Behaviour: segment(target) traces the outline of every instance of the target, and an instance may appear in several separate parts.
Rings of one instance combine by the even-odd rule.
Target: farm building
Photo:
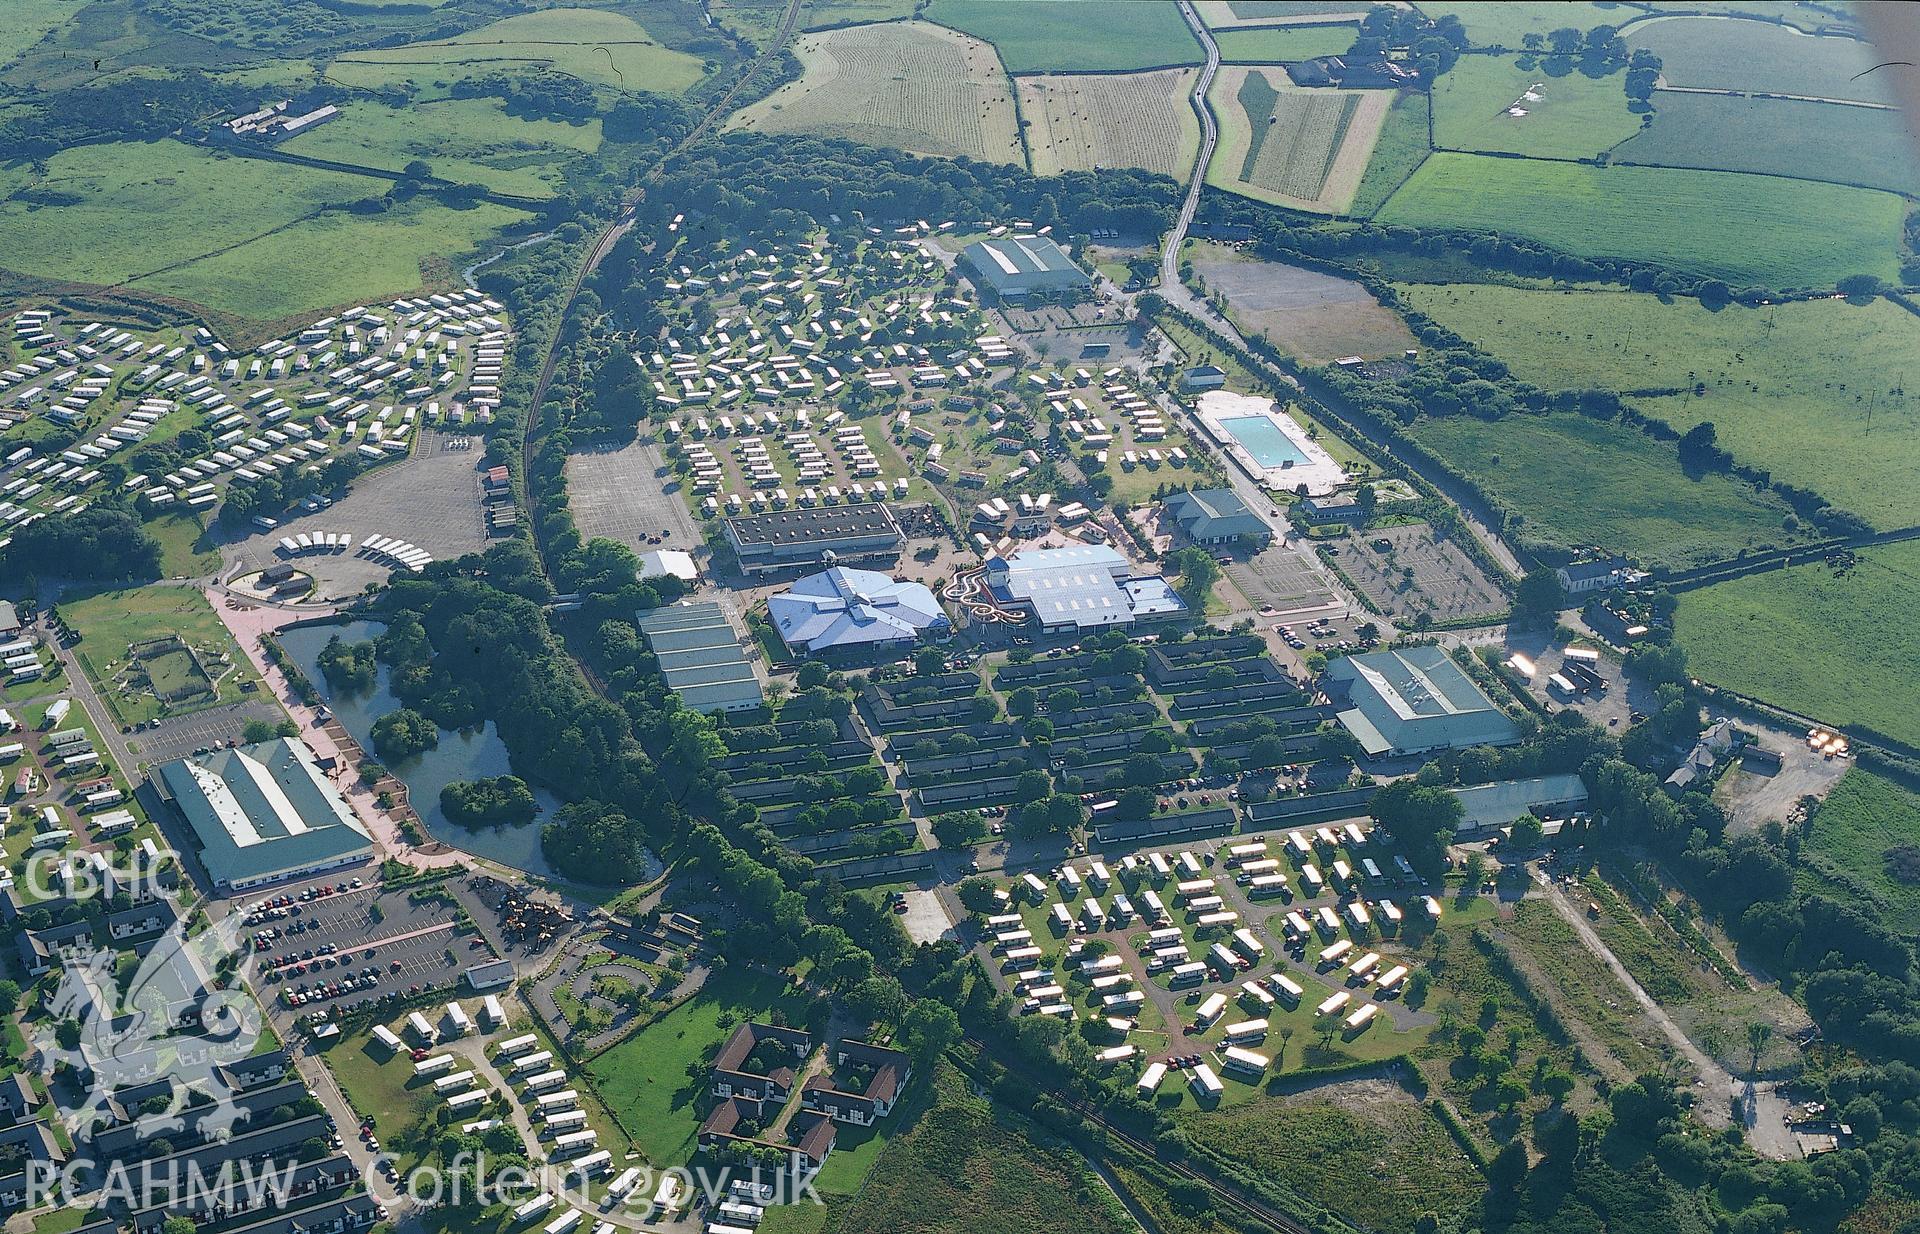
[[[663,676],[686,706],[707,713],[752,710],[764,704],[761,686],[741,648],[739,635],[718,603],[685,601],[641,614],[638,624],[660,664]]]
[[[1624,558],[1614,556],[1573,563],[1556,569],[1557,578],[1569,596],[1579,596],[1631,586],[1645,578],[1645,574],[1632,568]]]
[[[1431,646],[1386,650],[1340,658],[1329,664],[1324,679],[1329,695],[1350,705],[1336,716],[1370,756],[1399,755],[1475,746],[1511,744],[1519,739],[1518,729],[1442,650]]]
[[[905,539],[891,510],[883,503],[873,503],[793,509],[725,519],[725,533],[746,574],[755,575],[790,568],[826,564],[829,557],[854,561],[893,560]]]
[[[1102,545],[1078,544],[1052,548],[1028,548],[988,559],[984,582],[1001,605],[1029,610],[1047,632],[1090,629],[1181,617],[1187,610],[1185,604],[1160,575],[1135,575],[1131,563],[1118,551]]]
[[[1011,303],[1078,300],[1091,293],[1092,279],[1053,240],[1043,237],[1013,237],[977,241],[963,249],[959,258],[977,288],[994,298]]]
[[[374,850],[370,836],[304,744],[288,737],[171,761],[159,767],[154,783],[185,819],[194,834],[204,866],[219,890],[234,891],[342,867],[368,859]]]
[[[1457,829],[1462,835],[1506,827],[1527,813],[1544,817],[1559,816],[1584,807],[1588,797],[1587,787],[1577,774],[1562,774],[1508,781],[1451,790],[1461,802],[1464,810]]]
[[[787,591],[768,597],[769,614],[784,643],[794,652],[818,655],[909,647],[921,639],[946,634],[951,624],[933,594],[924,584],[896,580],[882,573],[836,566],[796,581]]]
[[[1173,517],[1187,537],[1195,544],[1211,546],[1234,545],[1264,546],[1271,538],[1271,528],[1231,489],[1218,488],[1171,493],[1163,502],[1166,512]]]

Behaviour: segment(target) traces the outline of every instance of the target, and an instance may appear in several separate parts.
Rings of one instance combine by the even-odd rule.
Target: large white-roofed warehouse
[[[290,737],[183,758],[161,765],[154,776],[155,787],[176,807],[194,833],[202,863],[217,888],[235,891],[351,865],[371,858],[374,846],[366,830],[304,744]]]
[[[1018,237],[980,240],[963,248],[959,258],[977,288],[1011,304],[1032,301],[1071,301],[1083,298],[1091,292],[1092,278],[1074,262],[1060,246],[1047,237]]]
[[[1329,695],[1350,705],[1336,716],[1371,756],[1417,754],[1436,750],[1510,744],[1520,739],[1519,729],[1443,650],[1435,647],[1416,647],[1343,657],[1329,663],[1324,679]]]

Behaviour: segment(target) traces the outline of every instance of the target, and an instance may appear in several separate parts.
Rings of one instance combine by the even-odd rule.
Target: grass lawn
[[[1554,77],[1538,66],[1523,70],[1515,58],[1468,54],[1435,82],[1432,98],[1434,113],[1434,144],[1441,149],[1513,153],[1546,158],[1592,158],[1640,131],[1640,118],[1628,111],[1623,85],[1624,71],[1595,79],[1577,71]],[[1526,113],[1521,116],[1510,115],[1510,108]]]
[[[1421,90],[1398,93],[1389,110],[1364,173],[1348,210],[1357,217],[1371,217],[1431,154],[1429,131],[1430,96]]]
[[[1912,618],[1920,608],[1920,543],[1909,542],[1861,551],[1854,567],[1839,573],[1822,561],[1758,574],[1684,593],[1676,614],[1676,640],[1687,650],[1692,671],[1705,681],[1743,692],[1831,724],[1857,724],[1909,743],[1920,742],[1920,682],[1911,670],[1920,654],[1920,628]]]
[[[429,281],[423,264],[437,257],[467,253],[503,228],[528,219],[527,213],[487,202],[457,210],[431,201],[417,200],[381,214],[329,213],[166,272],[138,280],[137,287],[187,299],[252,320],[273,320],[355,302],[380,299],[417,290]]]
[[[1560,548],[1596,543],[1633,556],[1645,564],[1678,567],[1726,558],[1743,548],[1790,543],[1796,538],[1783,530],[1785,504],[1721,473],[1694,480],[1682,473],[1674,447],[1612,422],[1569,414],[1517,415],[1491,422],[1464,416],[1418,422],[1410,431],[1417,441],[1473,478],[1494,498],[1524,518],[1508,531],[1524,541]]]
[[[325,205],[380,195],[386,184],[365,177],[218,154],[170,140],[89,146],[57,152],[46,159],[47,175],[38,178],[24,162],[0,170],[0,233],[10,237],[0,263],[21,273],[94,284],[111,285],[200,257],[284,226]],[[284,264],[273,272],[277,280],[294,282]]]
[[[838,25],[906,19],[912,17],[916,0],[811,0],[803,14],[802,27],[809,30]]]
[[[1897,848],[1920,846],[1920,793],[1875,773],[1857,767],[1848,772],[1813,815],[1803,849],[1802,883],[1807,889],[1822,890],[1841,899],[1865,899],[1875,905],[1886,925],[1905,934],[1920,930],[1920,877],[1911,876],[1912,865],[1902,864],[1902,876],[1896,876],[1888,855]]]
[[[916,1077],[905,1097],[892,1114],[873,1127],[842,1125],[838,1130],[833,1150],[816,1177],[815,1186],[825,1196],[852,1196],[858,1193],[885,1149],[897,1137],[915,1127],[933,1101],[934,1086]]]
[[[480,183],[495,191],[529,197],[549,197],[563,185],[566,162],[599,149],[602,129],[597,119],[578,125],[550,119],[529,119],[508,114],[501,100],[471,97],[389,108],[367,99],[344,109],[341,118],[284,142],[282,148],[299,155],[396,171],[417,159],[426,161],[436,176],[463,183]]]
[[[151,586],[101,593],[59,604],[62,615],[84,639],[77,650],[102,696],[123,723],[139,723],[163,714],[156,697],[145,690],[131,691],[115,683],[125,671],[129,644],[168,633],[177,634],[198,653],[201,662],[216,679],[216,693],[191,708],[239,701],[245,696],[240,683],[259,681],[259,677],[202,595],[191,587]],[[169,669],[165,663],[153,667],[156,681]]]
[[[1905,202],[1895,194],[1812,182],[1681,169],[1620,166],[1601,168],[1569,163],[1442,153],[1429,157],[1377,215],[1380,221],[1418,227],[1492,231],[1527,239],[1574,255],[1642,260],[1726,281],[1772,288],[1827,287],[1848,274],[1865,273],[1895,280]]]
[[[933,0],[925,9],[924,19],[957,29],[994,44],[1008,72],[1016,74],[1046,72],[1099,72],[1202,63],[1203,51],[1173,4],[1142,4],[1129,0]]]
[[[48,33],[68,20],[84,6],[84,0],[11,0],[0,8],[0,61],[9,60],[38,41]]]
[[[620,13],[580,8],[554,8],[512,16],[451,38],[348,53],[329,65],[328,76],[345,84],[364,87],[409,84],[426,91],[450,82],[497,72],[555,71],[615,89],[680,94],[697,83],[706,71],[700,58],[670,49],[651,37],[641,24]]]
[[[1223,61],[1260,64],[1289,63],[1331,55],[1344,55],[1352,46],[1358,35],[1358,27],[1350,23],[1335,25],[1294,25],[1221,31],[1215,36]]]
[[[1636,1013],[1632,995],[1608,967],[1581,942],[1572,929],[1544,900],[1530,899],[1515,905],[1514,928],[1507,932],[1508,939],[1531,953],[1539,970],[1547,976],[1564,1007],[1610,1050],[1625,1070],[1634,1075],[1661,1070],[1672,1051],[1671,1044]]]
[[[1920,523],[1920,489],[1912,481],[1920,465],[1920,401],[1906,391],[1905,380],[1920,349],[1920,320],[1884,299],[1863,306],[1830,299],[1711,311],[1695,300],[1616,291],[1546,291],[1497,286],[1398,285],[1405,302],[1511,365],[1516,375],[1551,390],[1681,391],[1631,396],[1634,406],[1683,430],[1712,420],[1719,442],[1741,459],[1799,487],[1808,488],[1883,528]]]
[[[185,512],[164,515],[148,522],[145,529],[160,544],[162,552],[162,573],[168,577],[195,577],[212,573],[219,568],[220,558],[217,550],[201,547],[205,530],[196,516]]]
[[[321,1056],[358,1113],[375,1115],[382,1148],[392,1154],[403,1175],[432,1147],[421,1134],[442,1104],[429,1077],[415,1081],[409,1056],[404,1050],[391,1055],[364,1030],[336,1040]]]
[[[1444,1216],[1465,1210],[1484,1186],[1479,1174],[1438,1120],[1416,1099],[1387,1082],[1368,1081],[1355,1084],[1338,1084],[1296,1095],[1180,1118],[1180,1125],[1194,1143],[1314,1199],[1362,1227],[1392,1234],[1409,1234],[1423,1210]]]
[[[699,993],[586,1065],[602,1097],[634,1138],[636,1148],[658,1166],[683,1165],[693,1154],[707,1086],[705,1065],[738,1024],[747,1019],[763,1019],[775,1009],[785,1012],[790,1022],[802,1019],[807,999],[784,988],[777,977],[731,968],[713,975]],[[699,1068],[698,1078],[689,1075],[689,1068]]]
[[[912,1129],[890,1142],[858,1196],[833,1228],[846,1231],[910,1230],[916,1234],[999,1234],[1002,1230],[1059,1229],[1067,1213],[1078,1234],[1115,1234],[1137,1228],[1077,1154],[1038,1142],[1010,1115],[973,1096],[965,1078],[942,1064],[932,1076],[933,1103]]]

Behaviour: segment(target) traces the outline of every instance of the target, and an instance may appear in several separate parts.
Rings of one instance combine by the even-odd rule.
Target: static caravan
[[[1226,1041],[1235,1044],[1245,1044],[1263,1041],[1267,1035],[1269,1024],[1268,1019],[1260,1018],[1228,1024],[1223,1031]]]
[[[1203,1027],[1209,1027],[1220,1018],[1228,1005],[1226,995],[1222,993],[1216,992],[1207,996],[1196,1010],[1196,1023]]]
[[[1223,1067],[1227,1071],[1254,1077],[1264,1074],[1269,1064],[1269,1059],[1264,1055],[1234,1046],[1227,1046],[1221,1052]]]
[[[1351,1001],[1351,996],[1349,992],[1343,990],[1334,993],[1320,1003],[1316,1009],[1316,1014],[1323,1016],[1335,1015]]]
[[[1217,1099],[1224,1093],[1224,1086],[1212,1069],[1205,1063],[1195,1064],[1189,1084],[1201,1099]]]
[[[1136,1093],[1146,1099],[1156,1094],[1167,1073],[1166,1063],[1154,1062],[1147,1067],[1136,1084]]]
[[[403,1042],[393,1031],[383,1025],[375,1025],[371,1030],[373,1037],[383,1046],[390,1051],[397,1052],[404,1048]]]
[[[1351,941],[1342,939],[1335,942],[1322,949],[1318,958],[1318,964],[1320,968],[1324,969],[1339,965],[1349,953],[1353,951],[1353,945]]]
[[[514,1209],[513,1215],[516,1222],[524,1223],[535,1219],[553,1207],[555,1200],[551,1194],[542,1194],[524,1202]]]
[[[409,1027],[417,1039],[424,1045],[432,1045],[436,1039],[435,1031],[432,1026],[418,1010],[409,1013],[407,1021]]]
[[[470,1068],[434,1078],[433,1085],[437,1093],[448,1093],[470,1086],[475,1074]]]
[[[1378,1009],[1377,1005],[1372,1003],[1366,1003],[1355,1010],[1345,1018],[1344,1025],[1345,1030],[1349,1032],[1356,1032],[1365,1029],[1370,1025],[1377,1013]]]
[[[1242,928],[1235,931],[1233,936],[1235,948],[1251,961],[1256,961],[1265,953],[1265,947],[1248,929]]]
[[[532,1049],[538,1044],[538,1038],[534,1033],[502,1041],[498,1045],[498,1054],[511,1056],[520,1054]]]
[[[1302,986],[1285,975],[1276,973],[1271,975],[1268,980],[1278,998],[1290,1006],[1296,1006],[1303,996],[1304,991]]]
[[[1384,993],[1391,993],[1399,989],[1409,975],[1409,968],[1404,965],[1395,965],[1380,976],[1377,983],[1378,989]]]
[[[447,1098],[446,1103],[451,1111],[458,1113],[478,1107],[487,1101],[488,1095],[486,1091],[479,1089],[473,1089]]]

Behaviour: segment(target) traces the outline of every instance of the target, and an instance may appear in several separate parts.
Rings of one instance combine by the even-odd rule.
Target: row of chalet
[[[842,1040],[833,1047],[829,1067],[805,1080],[800,1089],[801,1106],[787,1123],[785,1141],[777,1144],[755,1132],[777,1117],[792,1096],[800,1068],[804,1068],[812,1050],[812,1036],[803,1030],[749,1021],[738,1027],[714,1059],[709,1091],[718,1101],[703,1123],[698,1137],[702,1148],[712,1151],[732,1147],[773,1147],[787,1150],[796,1166],[817,1170],[833,1147],[836,1123],[868,1127],[890,1114],[911,1075],[911,1060],[898,1050],[854,1040]]]

